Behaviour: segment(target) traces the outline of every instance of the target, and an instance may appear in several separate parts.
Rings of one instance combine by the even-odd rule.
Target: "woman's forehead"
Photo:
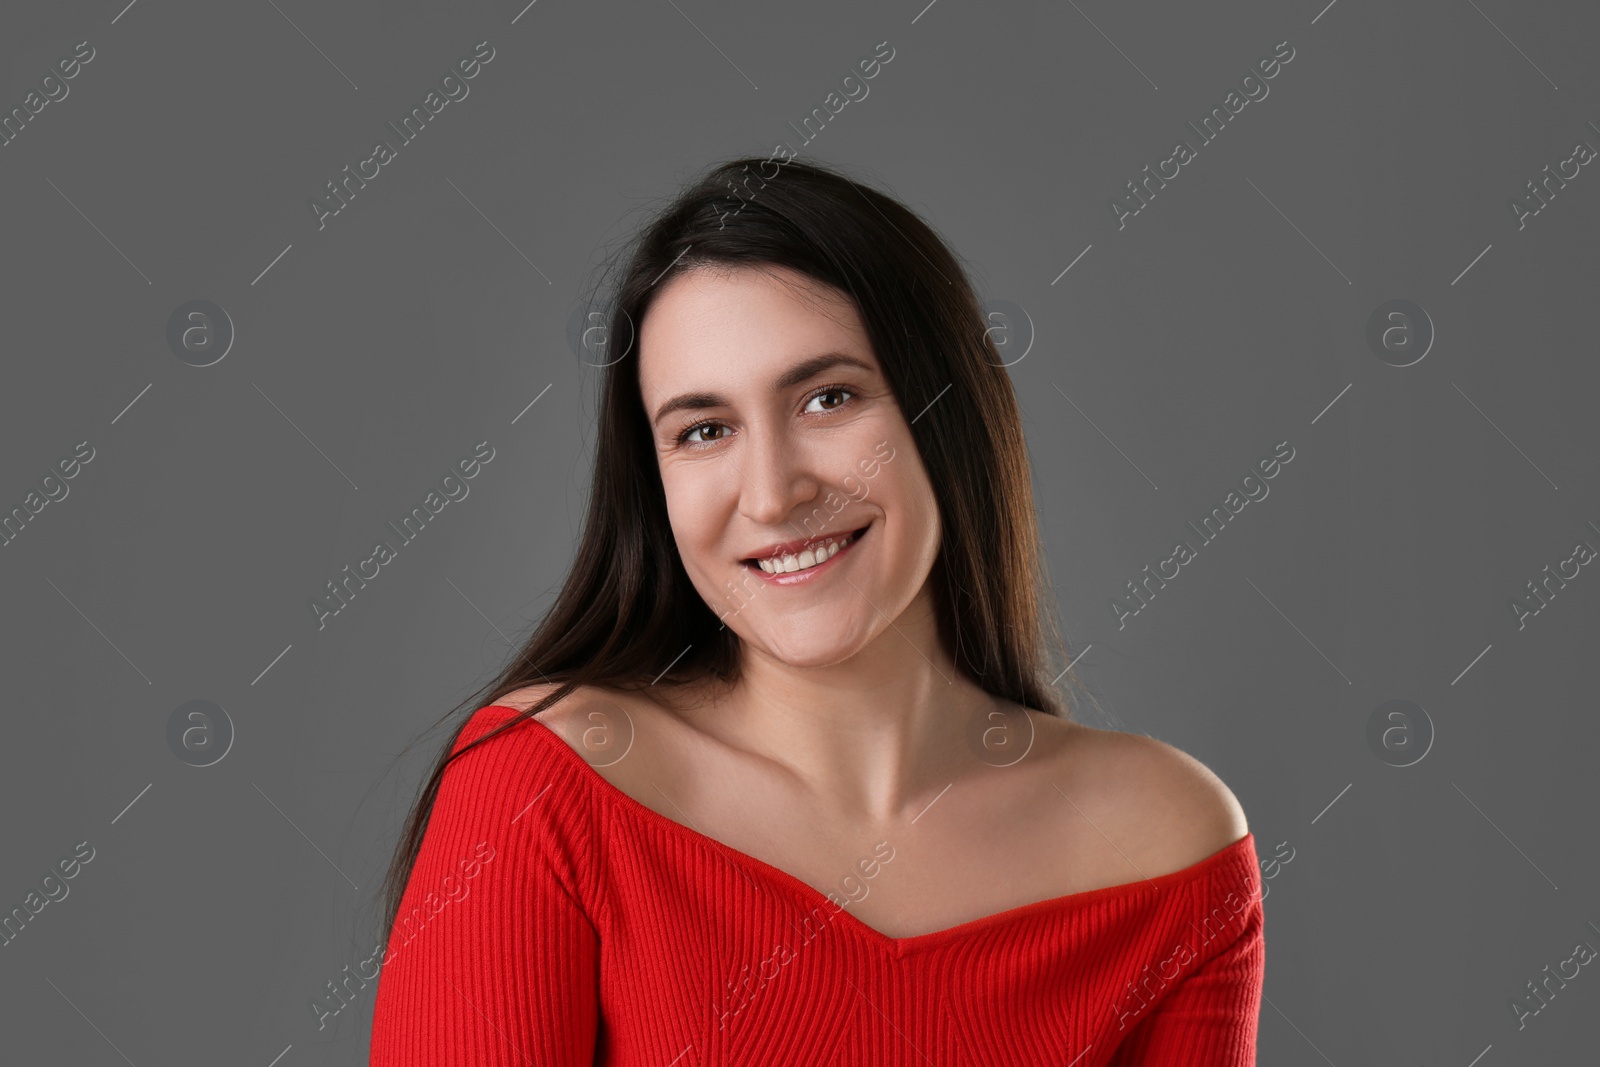
[[[737,271],[697,269],[670,278],[650,307],[640,331],[641,379],[648,393],[651,383],[691,374],[769,377],[772,372],[826,350],[847,351],[876,365],[859,316],[848,295],[786,268],[743,269]]]

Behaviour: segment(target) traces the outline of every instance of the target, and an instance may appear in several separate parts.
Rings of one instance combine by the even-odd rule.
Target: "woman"
[[[1234,794],[1201,763],[1158,740],[1074,723],[1050,686],[1063,651],[1047,609],[1027,457],[1014,392],[960,263],[928,226],[896,200],[816,165],[749,158],[714,167],[647,227],[629,261],[611,318],[592,493],[575,564],[550,613],[440,754],[390,870],[384,966],[377,994],[370,1062],[376,1067],[526,1064],[1253,1064],[1264,955],[1259,872],[1253,838]]]

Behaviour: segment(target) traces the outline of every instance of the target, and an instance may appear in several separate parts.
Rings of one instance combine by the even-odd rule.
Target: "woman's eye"
[[[715,443],[728,436],[726,424],[708,421],[695,424],[683,430],[677,437],[677,444],[705,447]],[[853,398],[855,394],[851,390],[841,387],[828,387],[812,395],[806,405],[805,412],[809,414],[828,414],[841,408],[847,402],[846,398]],[[813,405],[827,397],[839,397],[835,404],[824,404],[820,410],[813,410]],[[703,436],[711,431],[719,431],[716,436],[709,437]]]
[[[713,423],[701,423],[690,427],[684,431],[679,438],[680,443],[711,443],[709,442],[692,440],[692,435],[705,431],[718,428],[725,429],[721,424]],[[713,441],[719,438],[712,438]]]
[[[825,406],[824,411],[829,411],[834,410],[843,405],[844,401],[842,397],[853,395],[850,391],[842,388],[829,388],[813,396],[812,403],[828,396],[840,396],[841,399],[837,405]],[[810,406],[808,403],[808,410]]]

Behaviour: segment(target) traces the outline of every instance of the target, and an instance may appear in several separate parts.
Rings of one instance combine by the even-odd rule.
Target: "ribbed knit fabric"
[[[528,719],[457,759],[446,770],[385,956],[376,993],[370,1067],[685,1067],[707,1065],[1100,1067],[1243,1067],[1254,1063],[1264,964],[1262,885],[1252,833],[1177,873],[1031,903],[920,936],[891,939],[798,878],[655,812],[613,785],[543,722]],[[491,705],[476,711],[457,741],[456,750],[519,713]]]

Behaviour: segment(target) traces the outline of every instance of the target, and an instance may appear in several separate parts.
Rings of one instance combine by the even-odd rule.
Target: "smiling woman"
[[[1080,725],[1053,686],[1064,677],[1084,699],[1048,600],[1025,442],[1011,382],[959,260],[926,223],[895,199],[827,168],[792,162],[734,217],[722,211],[725,185],[755,160],[718,165],[682,192],[639,236],[616,292],[611,334],[638,322],[638,349],[604,367],[589,511],[568,578],[538,630],[494,681],[464,704],[407,821],[387,879],[382,928],[391,931],[471,841],[503,841],[503,859],[380,978],[369,1061],[376,1067],[411,1065],[1019,1062],[1107,1067],[1253,1064],[1264,958],[1260,871],[1240,803],[1205,765],[1159,740]]]

